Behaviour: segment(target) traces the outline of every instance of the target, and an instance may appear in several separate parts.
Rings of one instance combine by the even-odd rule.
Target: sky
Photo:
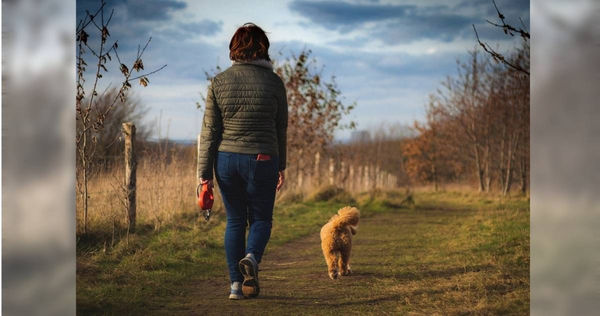
[[[148,109],[145,120],[154,124],[154,137],[194,140],[200,131],[203,113],[195,107],[208,85],[205,72],[212,72],[218,64],[223,70],[230,66],[228,44],[236,29],[247,22],[254,22],[266,31],[271,43],[270,56],[277,62],[304,49],[310,49],[316,61],[316,69],[322,69],[325,79],[334,76],[346,104],[356,103],[356,107],[344,120],[357,122],[357,130],[371,129],[387,124],[411,124],[416,120],[423,120],[428,95],[436,90],[447,76],[455,75],[457,71],[456,61],[466,57],[467,51],[477,46],[472,24],[476,26],[481,39],[503,52],[519,44],[519,38],[507,36],[500,30],[487,23],[486,19],[497,22],[498,18],[491,0],[471,0],[387,1],[383,0],[315,1],[298,0],[276,1],[111,0],[107,0],[107,13],[114,9],[114,15],[109,26],[111,40],[118,40],[120,57],[131,64],[139,46],[152,38],[143,58],[145,69],[151,70],[167,64],[166,68],[149,77],[150,83],[146,88],[134,83],[133,92]],[[529,27],[529,1],[513,0],[495,0],[510,25]],[[83,17],[86,9],[91,12],[98,7],[99,0],[77,0],[77,21]],[[115,64],[102,79],[101,87],[119,83]],[[337,140],[349,139],[352,131],[345,130],[336,132]]]

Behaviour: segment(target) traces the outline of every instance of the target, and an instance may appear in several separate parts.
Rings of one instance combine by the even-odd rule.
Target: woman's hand
[[[198,195],[200,191],[200,187],[205,184],[208,183],[208,184],[210,188],[214,188],[213,180],[205,180],[201,178],[200,177],[200,182],[197,188],[197,195]]]
[[[202,185],[208,183],[209,185],[209,187],[214,188],[213,182],[212,178],[211,180],[206,180],[201,178],[200,180],[200,184]]]
[[[285,175],[284,171],[279,171],[279,176],[277,184],[276,191],[278,192],[283,185],[285,180]]]

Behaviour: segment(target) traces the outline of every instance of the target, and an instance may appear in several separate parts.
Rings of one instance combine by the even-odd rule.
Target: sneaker
[[[231,286],[231,290],[230,292],[229,299],[234,300],[239,300],[244,298],[242,291],[242,287],[240,282],[233,282]]]
[[[249,253],[248,255],[239,261],[239,268],[244,278],[242,285],[242,292],[244,296],[249,297],[254,297],[258,296],[260,289],[259,290],[258,273],[258,265],[255,259],[253,254]]]

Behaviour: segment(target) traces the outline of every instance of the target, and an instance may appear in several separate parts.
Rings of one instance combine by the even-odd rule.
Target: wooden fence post
[[[348,180],[349,190],[352,192],[354,192],[354,185],[356,181],[355,177],[354,176],[354,165],[350,164],[349,169],[349,182]]]
[[[334,185],[335,182],[334,179],[335,166],[334,164],[335,162],[333,158],[329,158],[329,185]]]
[[[340,169],[338,173],[338,183],[340,183],[342,187],[346,189],[348,188],[346,180],[346,169],[345,162],[342,160],[340,163]]]
[[[358,168],[357,181],[357,188],[358,192],[361,192],[363,190],[364,180],[364,169],[362,165],[361,164]]]
[[[368,165],[367,164],[364,168],[364,176],[365,182],[364,187],[365,185],[365,190],[370,190],[370,182],[369,173],[370,169]]]
[[[321,183],[316,182],[319,181],[320,177],[320,154],[321,153],[317,152],[315,154],[314,170],[312,176],[312,180],[316,183],[312,185],[316,187],[321,185]]]
[[[125,183],[127,196],[126,201],[126,205],[128,217],[128,232],[135,232],[136,214],[136,175],[137,163],[135,149],[135,137],[136,129],[134,124],[130,122],[122,123],[123,132],[125,137]]]

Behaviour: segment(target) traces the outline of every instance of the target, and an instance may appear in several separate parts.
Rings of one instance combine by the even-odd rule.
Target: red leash
[[[197,203],[199,207],[203,212],[203,215],[206,221],[208,221],[211,215],[211,211],[213,206],[214,201],[214,197],[212,187],[209,186],[207,182],[206,184],[202,184],[202,189],[199,193],[200,186],[197,187],[197,195],[198,199]]]

